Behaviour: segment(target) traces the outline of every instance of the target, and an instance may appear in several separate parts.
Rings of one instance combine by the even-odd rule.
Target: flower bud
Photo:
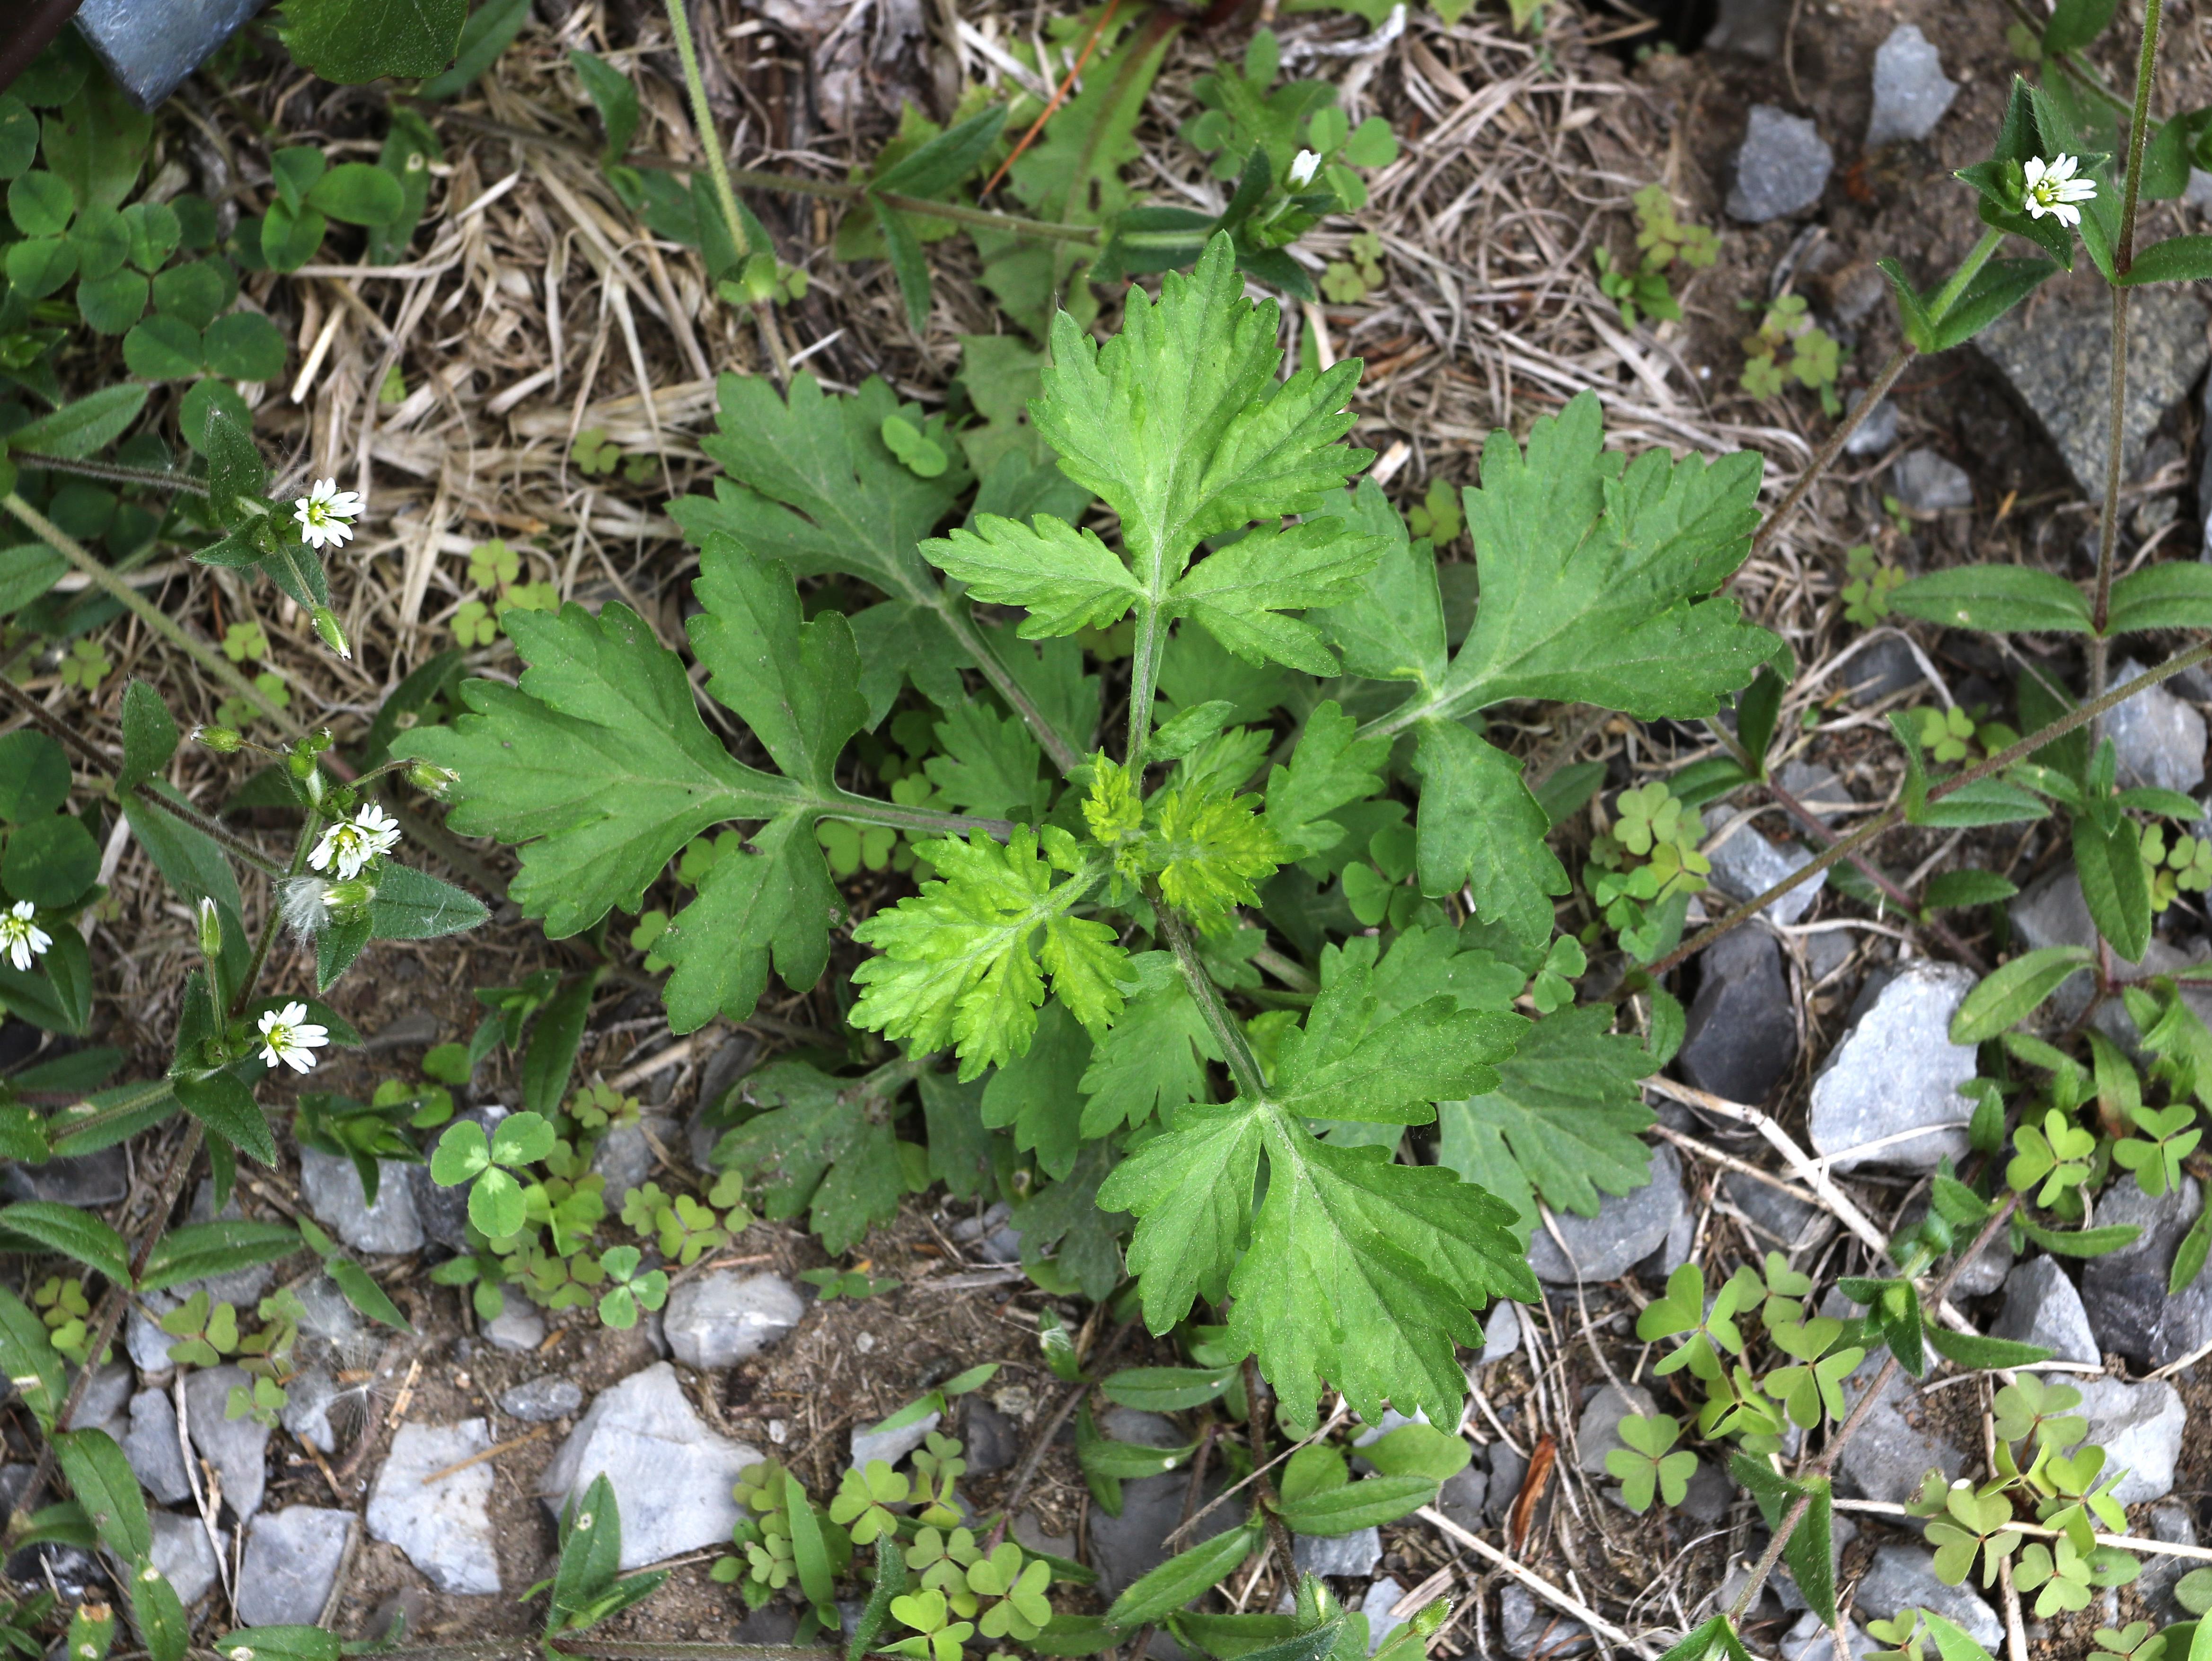
[[[331,912],[349,911],[367,906],[374,897],[377,891],[375,885],[363,879],[356,879],[330,884],[323,889],[322,904]]]
[[[459,775],[452,770],[426,763],[416,763],[407,770],[406,778],[414,788],[435,798],[443,799],[452,786],[459,782]]]
[[[198,947],[203,957],[211,963],[220,958],[222,946],[222,934],[220,916],[213,899],[204,897],[199,903],[197,917]]]
[[[222,727],[204,727],[194,729],[193,739],[220,753],[229,754],[237,752],[244,744],[242,735],[235,730]]]
[[[311,614],[313,627],[325,645],[346,660],[350,660],[349,645],[335,614],[327,606],[317,605]]]

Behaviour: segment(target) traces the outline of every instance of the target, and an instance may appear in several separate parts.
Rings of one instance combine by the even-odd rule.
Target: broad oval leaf
[[[1961,1366],[1977,1370],[2028,1367],[2052,1358],[2053,1352],[2041,1347],[2013,1341],[1954,1332],[1930,1323],[1923,1333],[1928,1345],[1947,1359]]]
[[[1109,1624],[1124,1630],[1156,1621],[1200,1595],[1242,1562],[1258,1542],[1249,1524],[1232,1529],[1172,1558],[1139,1579],[1119,1596],[1107,1611]]]
[[[1890,598],[1893,610],[1922,621],[1988,632],[2092,632],[2089,603],[2077,587],[2048,572],[2022,566],[1974,565],[1935,573],[1905,582]]]
[[[178,1078],[173,1086],[175,1097],[185,1111],[234,1148],[268,1167],[276,1165],[276,1149],[269,1124],[251,1089],[227,1070],[198,1079]]]
[[[1278,1512],[1293,1532],[1304,1535],[1339,1536],[1395,1521],[1433,1501],[1437,1491],[1437,1481],[1426,1475],[1372,1476],[1277,1506]]]
[[[230,1219],[185,1226],[167,1232],[150,1255],[138,1289],[151,1291],[276,1261],[302,1249],[299,1233],[291,1225],[265,1220]]]
[[[118,1445],[104,1430],[85,1429],[58,1433],[51,1444],[72,1494],[84,1509],[102,1543],[128,1561],[142,1561],[151,1553],[153,1538],[146,1506],[135,1474]]]
[[[1123,1369],[1107,1377],[1099,1387],[1109,1401],[1137,1410],[1170,1412],[1195,1407],[1219,1396],[1237,1372],[1237,1363],[1215,1369],[1165,1366]]]
[[[0,1227],[90,1267],[120,1287],[130,1285],[129,1248],[123,1237],[101,1220],[75,1207],[54,1202],[29,1201],[15,1203],[0,1209]]]
[[[1984,978],[1964,1000],[1951,1023],[1950,1036],[1954,1043],[1977,1043],[2000,1034],[2027,1016],[2069,977],[2091,962],[2093,955],[2087,947],[2064,946],[2036,949],[2014,958]]]

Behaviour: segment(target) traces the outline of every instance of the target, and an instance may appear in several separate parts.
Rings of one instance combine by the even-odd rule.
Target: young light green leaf
[[[878,914],[854,931],[854,939],[880,952],[854,971],[854,981],[866,989],[849,1015],[854,1024],[909,1041],[919,1053],[955,1046],[963,1080],[1023,1051],[1030,1041],[1048,972],[1054,989],[1079,1020],[1097,1032],[1121,1011],[1127,954],[1106,924],[1067,915],[1103,874],[1086,868],[1055,885],[1036,832],[1020,826],[1003,846],[978,833],[968,843],[946,840],[921,845],[941,878],[923,885],[920,895]]]
[[[1076,528],[1050,515],[1036,514],[1029,526],[994,514],[979,514],[972,530],[955,529],[946,538],[921,544],[921,553],[950,576],[968,585],[975,598],[993,603],[1021,605],[1030,613],[1016,631],[1026,639],[1063,635],[1085,628],[1105,628],[1119,621],[1144,592],[1123,563],[1091,531]]]
[[[1278,764],[1270,772],[1266,792],[1267,823],[1295,858],[1327,850],[1343,838],[1343,827],[1328,817],[1338,809],[1375,794],[1381,786],[1380,770],[1388,757],[1390,743],[1384,738],[1357,739],[1357,723],[1331,699],[1318,705],[1309,716],[1287,766]]]

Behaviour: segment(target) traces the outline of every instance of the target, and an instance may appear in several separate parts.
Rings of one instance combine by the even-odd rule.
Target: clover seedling
[[[447,1128],[430,1161],[433,1181],[446,1188],[471,1182],[468,1207],[470,1220],[489,1238],[502,1239],[518,1233],[529,1220],[521,1183],[514,1173],[550,1153],[556,1139],[553,1126],[540,1114],[526,1110],[502,1119],[489,1139],[480,1124],[465,1120]]]
[[[659,1310],[663,1305],[669,1287],[666,1272],[657,1268],[641,1275],[638,1274],[642,1255],[635,1246],[617,1245],[601,1254],[598,1263],[614,1283],[599,1301],[599,1313],[605,1325],[625,1330],[635,1324],[641,1310]]]
[[[1669,1451],[1680,1436],[1681,1425],[1669,1415],[1646,1416],[1631,1414],[1620,1421],[1619,1433],[1626,1446],[1608,1451],[1605,1462],[1607,1471],[1622,1481],[1622,1500],[1631,1511],[1640,1514],[1650,1508],[1656,1492],[1669,1506],[1679,1504],[1686,1494],[1688,1479],[1697,1468],[1697,1457],[1687,1450]]]

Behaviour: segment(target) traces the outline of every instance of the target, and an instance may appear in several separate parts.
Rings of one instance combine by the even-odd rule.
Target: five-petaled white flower
[[[1320,158],[1316,153],[1309,149],[1300,149],[1288,169],[1287,181],[1291,189],[1302,189],[1312,180],[1319,167]]]
[[[352,881],[369,862],[397,845],[402,835],[398,825],[377,803],[362,806],[353,820],[334,824],[327,829],[309,856],[309,865],[318,872],[335,869],[340,881]]]
[[[36,909],[32,902],[17,900],[8,911],[0,914],[0,951],[4,951],[12,965],[19,971],[29,972],[36,958],[46,953],[52,944],[52,937],[35,923]]]
[[[287,1065],[303,1075],[313,1068],[317,1059],[312,1051],[329,1043],[326,1027],[307,1021],[307,1007],[297,1001],[287,1003],[281,1010],[266,1011],[258,1019],[262,1037],[261,1057],[268,1066]]]
[[[2047,163],[2039,157],[2029,158],[2024,168],[2026,187],[2023,204],[2032,217],[2039,219],[2048,214],[2069,228],[2079,225],[2081,216],[2077,204],[2094,199],[2098,190],[2094,179],[2075,177],[2079,160],[2062,153]]]
[[[319,551],[327,546],[343,545],[353,533],[353,521],[363,513],[365,500],[359,493],[338,490],[335,478],[315,481],[308,496],[295,500],[295,519],[301,528],[302,541]]]

